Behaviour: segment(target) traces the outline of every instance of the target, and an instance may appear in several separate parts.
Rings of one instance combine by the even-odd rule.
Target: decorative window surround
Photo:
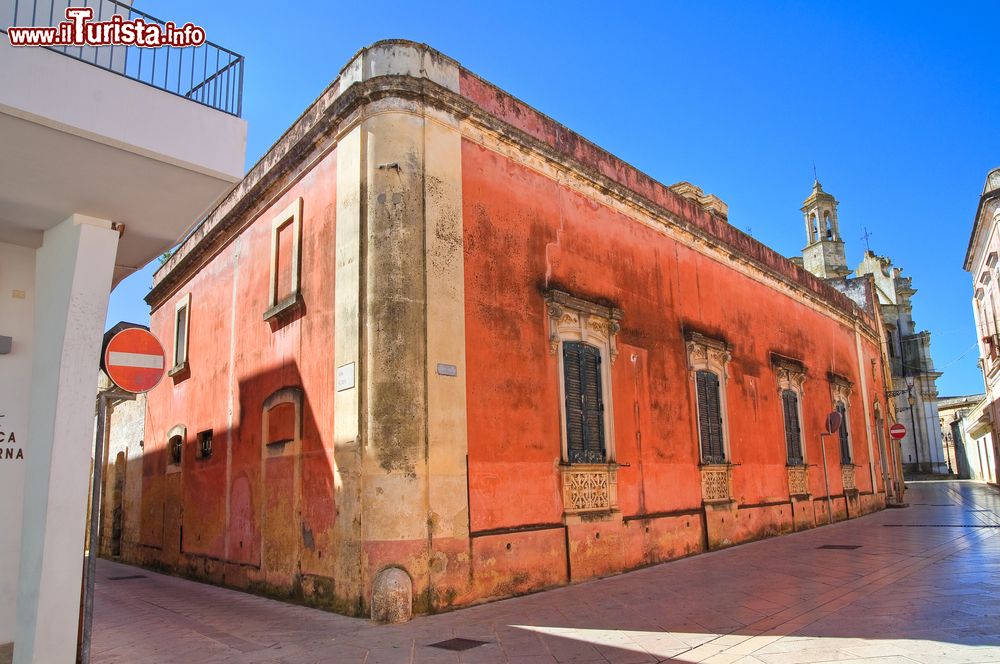
[[[595,513],[610,513],[618,511],[617,478],[617,467],[613,464],[574,464],[561,467],[564,511],[567,516]]]
[[[188,293],[176,303],[173,330],[173,365],[167,374],[171,377],[187,369],[188,361],[189,335],[191,311],[191,294]]]
[[[696,380],[698,371],[707,371],[715,374],[719,379],[719,393],[724,455],[727,462],[731,459],[730,437],[728,426],[728,406],[727,402],[728,364],[731,359],[728,343],[708,337],[696,332],[688,332],[685,337],[689,372],[696,413],[696,421],[698,421]],[[699,443],[699,459],[702,459],[701,429],[699,425],[698,429]]]
[[[853,383],[845,377],[839,375],[832,372],[828,372],[828,380],[830,384],[833,409],[837,408],[838,404],[842,404],[844,409],[843,418],[841,425],[841,431],[846,431],[847,437],[847,448],[849,452],[851,462],[855,458],[853,450],[853,442],[849,426],[850,403],[850,399],[853,389]],[[852,463],[844,464],[842,451],[841,456],[842,465],[849,465],[853,468]],[[838,452],[841,448],[840,439],[840,434],[838,434]]]
[[[552,290],[544,293],[549,327],[549,351],[558,358],[558,374],[560,399],[561,463],[560,467],[564,509],[567,518],[583,514],[605,513],[609,515],[618,511],[617,488],[617,466],[615,459],[613,399],[610,372],[617,355],[616,339],[623,313],[620,309],[587,301],[558,290]],[[601,390],[604,407],[603,416],[605,463],[569,463],[564,356],[562,348],[564,342],[580,342],[598,348],[601,359]]]
[[[802,412],[802,403],[804,395],[804,385],[806,374],[806,369],[800,361],[771,353],[771,361],[777,382],[777,391],[780,399],[786,391],[793,391],[797,398],[796,405],[799,430],[799,451],[801,455],[801,462],[793,464],[789,462],[788,466],[803,466],[807,464],[803,413]],[[786,431],[786,457],[788,450]],[[791,485],[791,473],[788,478]]]
[[[856,485],[855,476],[856,467],[852,464],[846,464],[841,466],[842,484],[845,493],[850,492],[857,492],[858,490]]]
[[[728,503],[732,502],[732,466],[728,464],[701,465],[701,475],[703,502],[707,504]]]
[[[685,340],[693,402],[695,404],[696,428],[698,432],[698,454],[701,475],[703,502],[709,504],[732,502],[732,473],[730,439],[728,424],[728,406],[727,402],[728,364],[732,357],[727,343],[721,340],[711,338],[696,332],[688,332],[685,336]],[[704,459],[697,391],[697,375],[700,370],[714,373],[719,378],[719,405],[722,424],[722,437],[725,463],[705,463]]]
[[[810,494],[809,488],[808,471],[808,466],[787,466],[789,495],[793,498],[808,498]]]
[[[300,285],[301,220],[303,205],[303,199],[299,197],[273,219],[271,229],[270,275],[269,283],[268,308],[263,315],[264,320],[268,321],[295,309],[301,304]],[[290,224],[292,233],[290,274],[291,278],[289,293],[278,294],[279,244],[279,233]]]

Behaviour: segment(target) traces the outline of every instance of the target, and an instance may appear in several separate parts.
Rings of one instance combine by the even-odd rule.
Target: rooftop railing
[[[71,46],[52,45],[45,48],[158,89],[235,116],[242,116],[244,56],[208,41],[198,46],[175,46],[167,45],[151,48],[133,45]],[[53,27],[66,20],[65,11],[68,7],[88,7],[93,9],[93,22],[108,21],[116,14],[126,21],[141,19],[148,24],[166,25],[165,21],[133,8],[128,3],[117,0],[0,0],[0,31],[7,33],[9,27]]]

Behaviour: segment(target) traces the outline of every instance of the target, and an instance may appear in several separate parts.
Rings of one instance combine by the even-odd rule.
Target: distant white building
[[[996,483],[996,463],[989,423],[982,422],[983,410],[986,403],[984,394],[955,397],[943,397],[938,400],[942,438],[944,442],[944,449],[949,466],[960,479],[968,479]]]
[[[947,475],[950,471],[945,456],[938,413],[936,380],[943,374],[935,370],[930,349],[931,335],[929,331],[918,331],[912,315],[912,297],[917,292],[912,285],[912,277],[902,277],[902,269],[894,266],[889,258],[878,256],[868,249],[857,270],[858,275],[873,275],[887,337],[887,343],[898,420],[907,427],[907,436],[901,441],[904,471],[914,473]]]
[[[4,527],[0,532],[0,651],[13,645],[15,664],[75,662],[98,358],[110,291],[122,279],[176,243],[244,173],[246,126],[240,116],[243,57],[210,43],[195,49],[118,47],[74,48],[12,47],[8,39],[9,26],[51,25],[61,20],[66,1],[0,0],[0,141],[4,153],[0,165],[0,502],[4,507]],[[120,2],[91,0],[95,16],[157,21]]]
[[[980,356],[979,364],[983,374],[986,391],[985,398],[980,407],[969,416],[968,428],[972,432],[988,433],[991,443],[989,450],[992,454],[992,482],[996,484],[1000,471],[998,448],[998,423],[1000,419],[1000,329],[998,311],[1000,304],[1000,265],[1000,228],[1000,167],[988,173],[978,206],[963,268],[973,276],[973,293],[972,306],[976,324]]]

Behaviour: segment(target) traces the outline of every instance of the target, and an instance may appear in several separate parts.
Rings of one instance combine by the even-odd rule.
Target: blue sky
[[[799,207],[810,191],[814,161],[822,186],[840,200],[840,222],[850,266],[857,267],[863,252],[862,229],[869,229],[871,248],[902,266],[916,288],[914,316],[919,329],[931,330],[934,362],[945,373],[938,383],[942,396],[982,391],[971,308],[971,278],[961,269],[977,203],[987,170],[1000,165],[1000,90],[996,50],[1000,3],[783,3],[547,3],[253,2],[137,0],[136,7],[164,19],[193,22],[207,29],[208,39],[247,56],[243,112],[248,124],[247,166],[252,165],[336,75],[358,48],[383,38],[408,38],[430,45],[664,183],[688,180],[728,202],[731,222],[786,255],[799,254],[806,240]],[[151,283],[152,265],[123,282],[112,295],[108,321],[148,322],[148,309],[142,300]]]

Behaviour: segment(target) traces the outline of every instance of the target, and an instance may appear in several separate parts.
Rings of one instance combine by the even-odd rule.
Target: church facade
[[[891,415],[876,293],[865,281],[849,297],[728,224],[726,204],[689,183],[665,187],[425,45],[384,41],[363,50],[155,275],[151,328],[166,344],[173,369],[147,397],[137,539],[120,547],[133,562],[361,615],[395,620],[389,606],[425,612],[539,590],[880,510],[902,482],[886,431]],[[823,435],[828,413],[841,412],[845,426],[833,436]]]
[[[879,301],[879,307],[886,332],[886,340],[891,370],[892,386],[898,418],[907,428],[907,435],[901,441],[903,466],[907,473],[930,475],[951,475],[954,469],[949,465],[942,436],[936,380],[943,374],[936,370],[931,354],[931,333],[926,330],[919,330],[914,320],[912,298],[917,291],[912,284],[912,277],[902,276],[902,269],[893,265],[891,260],[867,250],[857,270],[858,275],[872,275]]]
[[[942,374],[935,370],[930,351],[930,332],[917,330],[913,319],[911,298],[916,293],[910,277],[902,277],[902,268],[894,267],[891,261],[868,250],[854,275],[847,265],[845,246],[840,230],[838,211],[839,202],[816,179],[812,192],[803,204],[802,211],[805,215],[807,243],[800,258],[792,259],[807,270],[847,295],[863,306],[869,289],[874,291],[887,352],[894,411],[907,428],[907,434],[900,443],[900,462],[907,473],[948,475],[950,471],[944,450],[939,421],[936,380]]]

